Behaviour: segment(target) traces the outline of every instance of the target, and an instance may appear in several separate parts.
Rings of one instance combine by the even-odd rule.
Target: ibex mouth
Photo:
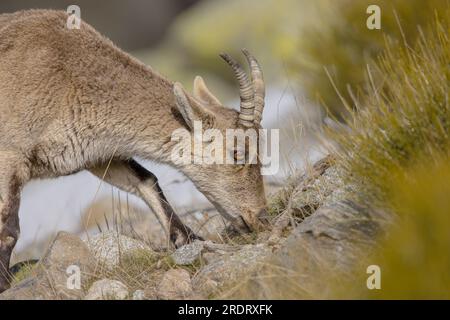
[[[239,235],[237,234],[247,233],[251,232],[251,228],[249,226],[241,216],[235,213],[231,214],[226,210],[218,203],[216,201],[210,200],[213,204],[221,216],[227,219],[230,223],[230,225],[226,228],[225,232],[230,235]]]
[[[270,223],[271,219],[267,211],[264,207],[256,215],[252,221],[247,221],[241,216],[232,220],[230,225],[226,229],[226,233],[231,236],[249,233],[253,231],[261,231],[266,230],[272,228]]]

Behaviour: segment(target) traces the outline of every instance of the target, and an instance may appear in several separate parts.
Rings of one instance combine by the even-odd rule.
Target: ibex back
[[[87,24],[82,22],[80,29],[70,29],[65,25],[68,17],[65,12],[42,10],[32,10],[0,15],[0,240],[0,292],[8,287],[8,269],[10,256],[19,234],[18,212],[22,187],[31,179],[64,176],[84,170],[88,170],[105,181],[123,190],[134,194],[143,199],[157,216],[170,240],[177,246],[197,237],[178,218],[164,196],[155,176],[132,159],[138,157],[171,165],[183,172],[216,207],[218,211],[233,223],[253,229],[260,228],[265,205],[264,187],[259,164],[175,164],[171,159],[173,144],[171,134],[182,126],[192,133],[194,121],[201,121],[204,129],[213,128],[223,131],[230,128],[259,128],[264,101],[264,84],[260,67],[254,57],[244,50],[251,69],[251,81],[235,60],[225,54],[221,55],[232,68],[239,82],[241,101],[240,112],[225,107],[209,91],[200,77],[194,80],[194,91],[191,96],[177,83],[172,83],[119,49]]]

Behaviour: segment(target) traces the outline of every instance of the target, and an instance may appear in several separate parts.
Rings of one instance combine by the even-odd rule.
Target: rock
[[[195,240],[194,242],[177,249],[171,256],[172,261],[178,265],[191,265],[200,260],[204,260],[208,263],[214,257],[220,256],[226,253],[230,252],[234,252],[240,249],[238,248],[240,247],[231,245],[215,243],[211,241],[205,241]]]
[[[244,245],[240,250],[236,251],[224,252],[220,258],[211,259],[211,262],[200,270],[192,280],[194,289],[206,296],[210,295],[216,289],[226,286],[230,286],[242,279],[242,277],[253,272],[257,271],[267,257],[271,256],[272,250],[265,244],[259,244],[255,245]]]
[[[356,275],[366,276],[367,261],[376,246],[377,241],[389,224],[391,219],[389,214],[367,209],[348,200],[330,203],[321,207],[297,226],[282,244],[280,249],[275,252],[266,262],[264,267],[258,271],[259,278],[249,278],[241,283],[240,290],[244,293],[244,297],[250,296],[255,299],[322,299],[337,298],[332,295],[336,288],[355,287],[355,279]]]
[[[294,216],[299,222],[311,214],[324,203],[325,199],[331,195],[336,189],[341,188],[343,183],[339,173],[334,164],[334,157],[329,155],[316,162],[311,168],[307,169],[305,173],[294,175],[288,179],[286,185],[269,199],[269,212],[275,216],[281,215],[280,219],[274,223],[278,228],[283,229],[292,221],[290,217]]]
[[[195,240],[194,242],[190,243],[179,248],[171,255],[173,262],[178,265],[189,265],[193,264],[201,258],[201,254],[205,247],[204,245],[204,241]]]
[[[144,290],[137,290],[133,293],[132,298],[134,300],[146,300],[146,298]]]
[[[147,301],[148,300],[157,300],[158,298],[158,288],[159,282],[158,284],[154,284],[146,287],[144,291],[144,295]],[[161,278],[162,280],[162,277]]]
[[[335,166],[331,166],[324,171],[321,175],[319,175],[314,179],[305,184],[301,184],[297,187],[295,189],[291,197],[291,208],[296,214],[298,216],[306,217],[325,202],[328,197],[336,190],[340,189],[343,184],[343,182]]]
[[[59,232],[44,256],[32,271],[31,275],[0,295],[0,299],[32,299],[36,300],[45,299],[80,299],[84,296],[83,287],[89,282],[95,268],[95,260],[88,248],[80,238],[65,232]]]
[[[166,272],[163,277],[159,285],[157,294],[158,298],[166,300],[176,300],[187,299],[191,298],[194,294],[192,287],[190,275],[186,270],[182,269],[171,269]]]
[[[210,264],[217,259],[218,259],[223,255],[213,252],[205,252],[202,256],[203,261],[204,261],[206,265]]]
[[[144,250],[149,252],[153,252],[151,248],[139,241],[117,233],[112,231],[108,231],[106,232],[97,234],[85,240],[85,241],[93,254],[97,262],[102,266],[108,269],[112,269],[115,267],[120,265],[121,259],[125,258],[140,250]]]
[[[93,283],[89,289],[84,299],[87,300],[123,300],[127,299],[129,295],[128,288],[122,282],[115,280],[106,279],[102,279]]]
[[[296,185],[289,198],[287,207],[293,216],[303,219],[307,217],[320,207],[338,201],[345,199],[348,193],[352,191],[350,186],[345,186],[340,170],[336,166],[332,165],[332,160],[330,157],[326,157],[314,165],[314,169],[309,173],[303,176],[300,183]]]
[[[306,245],[312,249],[316,258],[322,256],[323,260],[332,265],[335,270],[339,269],[343,271],[349,270],[364,256],[370,253],[370,249],[375,245],[378,238],[386,227],[390,220],[390,216],[386,213],[368,209],[357,205],[356,203],[347,200],[345,201],[333,202],[319,208],[314,214],[307,218],[295,228],[284,244],[283,249],[278,252],[279,259],[283,260],[283,265],[290,266],[293,262],[291,255],[299,251],[300,246]],[[303,250],[300,255],[305,254],[305,250]]]

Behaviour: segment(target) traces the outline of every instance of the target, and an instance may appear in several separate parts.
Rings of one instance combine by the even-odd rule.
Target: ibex
[[[223,165],[188,164],[178,165],[171,160],[171,133],[181,127],[192,130],[193,121],[202,121],[204,129],[213,128],[224,131],[228,128],[259,128],[264,104],[264,83],[261,69],[256,59],[244,49],[251,71],[251,78],[247,76],[242,67],[230,55],[222,54],[222,58],[230,65],[239,83],[240,91],[240,112],[226,107],[208,90],[201,77],[196,77],[192,96],[178,83],[174,84],[121,50],[86,23],[82,22],[80,29],[69,29],[66,25],[68,15],[64,12],[48,10],[31,10],[0,15],[0,237],[0,292],[8,287],[8,269],[10,257],[19,235],[19,223],[18,214],[21,190],[30,179],[58,177],[86,170],[112,185],[142,198],[156,215],[168,236],[176,247],[196,238],[195,234],[183,224],[167,201],[154,175],[135,161],[136,157],[171,165],[185,174],[221,213],[233,223],[241,227],[257,229],[264,225],[265,196],[260,163]]]

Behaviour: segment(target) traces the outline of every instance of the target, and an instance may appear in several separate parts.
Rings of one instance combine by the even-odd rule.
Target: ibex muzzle
[[[32,179],[63,176],[86,169],[109,183],[144,200],[157,216],[170,240],[177,246],[196,238],[195,234],[183,224],[167,201],[155,176],[132,159],[138,157],[171,165],[181,170],[216,207],[218,211],[239,227],[254,229],[261,228],[266,203],[259,161],[253,164],[176,164],[171,157],[174,142],[171,138],[174,131],[183,127],[191,133],[196,121],[201,121],[203,129],[214,128],[224,133],[228,129],[244,129],[259,128],[264,104],[264,83],[260,66],[254,57],[244,50],[251,69],[251,82],[236,61],[227,55],[221,55],[232,68],[239,82],[241,101],[240,112],[224,107],[208,89],[200,77],[195,78],[193,95],[187,94],[179,84],[174,84],[122,51],[84,22],[78,28],[70,29],[66,27],[67,13],[47,10],[31,10],[0,15],[0,170],[0,291],[8,286],[8,269],[11,252],[19,235],[18,214],[21,190],[26,183]],[[237,158],[244,156],[246,151],[229,148],[224,153]],[[203,141],[206,146],[211,142]]]

